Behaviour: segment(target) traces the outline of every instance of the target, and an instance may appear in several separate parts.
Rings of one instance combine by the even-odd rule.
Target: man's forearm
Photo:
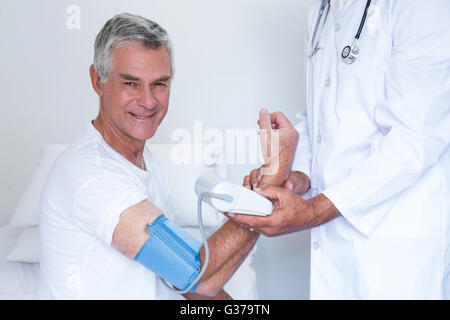
[[[288,178],[290,173],[293,160],[293,155],[291,155],[292,151],[287,151],[286,149],[285,154],[279,156],[272,159],[270,163],[265,165],[260,169],[262,174],[261,178],[258,185],[259,187],[263,187],[269,185],[280,187],[282,187],[285,182]],[[265,172],[270,174],[264,174]]]
[[[242,263],[258,239],[259,234],[241,226],[235,222],[229,220],[207,240],[210,252],[210,259],[207,269],[198,286],[197,292],[204,295],[213,296],[217,295],[220,290]],[[200,257],[203,265],[205,258],[205,254],[204,247],[201,248]]]

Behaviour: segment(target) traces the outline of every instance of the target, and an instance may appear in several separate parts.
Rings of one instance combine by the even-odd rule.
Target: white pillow
[[[20,234],[21,230],[20,228],[16,228],[10,225],[11,224],[7,224],[5,225],[0,227],[0,265],[5,256],[9,254],[17,240]]]
[[[38,263],[40,260],[40,249],[39,228],[36,226],[24,228],[20,234],[14,246],[10,252],[5,258],[7,261],[16,262]]]
[[[63,144],[55,144],[51,145],[42,145],[39,163],[30,180],[11,220],[11,225],[16,227],[33,226],[39,224],[39,209],[40,193],[48,175],[57,157],[67,146]]]

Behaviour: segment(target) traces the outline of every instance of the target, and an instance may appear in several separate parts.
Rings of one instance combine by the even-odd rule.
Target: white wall
[[[0,177],[0,224],[8,222],[38,161],[41,144],[71,142],[90,119],[94,118],[98,110],[98,101],[90,86],[88,68],[92,61],[94,38],[107,19],[120,12],[137,13],[160,23],[169,33],[173,42],[176,73],[173,85],[169,112],[153,140],[158,143],[169,143],[172,131],[178,128],[192,129],[194,120],[201,120],[206,129],[255,128],[259,108],[265,107],[272,111],[281,110],[295,122],[295,113],[304,106],[304,53],[305,21],[307,1],[289,0],[276,1],[272,0],[157,0],[135,1],[108,0],[36,1],[3,1],[0,13],[0,37],[2,41],[0,56],[0,129],[1,140]],[[304,299],[308,296],[309,250],[309,232],[300,233],[272,239],[262,238],[259,242],[256,264],[260,297],[268,299]],[[80,29],[69,29],[66,22],[70,15],[66,12],[69,5],[77,5],[81,11]],[[252,169],[252,165],[237,165],[229,172],[232,180],[240,183],[244,175]]]

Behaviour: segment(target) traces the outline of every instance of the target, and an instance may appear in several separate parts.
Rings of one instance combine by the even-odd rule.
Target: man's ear
[[[100,77],[94,67],[94,65],[91,65],[89,70],[91,79],[91,82],[94,90],[101,98],[103,94],[103,82],[102,82]]]

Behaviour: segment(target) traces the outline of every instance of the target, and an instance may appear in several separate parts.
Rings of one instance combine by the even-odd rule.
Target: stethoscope
[[[314,29],[309,57],[314,56],[320,48],[319,45],[323,36],[326,22],[330,9],[330,0],[322,0],[321,6],[319,12],[318,18]],[[366,6],[359,27],[358,31],[351,46],[345,46],[341,53],[341,58],[343,62],[350,65],[354,63],[357,58],[359,54],[359,50],[358,41],[360,37],[362,30],[364,26],[371,0],[367,0]],[[319,25],[323,22],[318,35]]]

